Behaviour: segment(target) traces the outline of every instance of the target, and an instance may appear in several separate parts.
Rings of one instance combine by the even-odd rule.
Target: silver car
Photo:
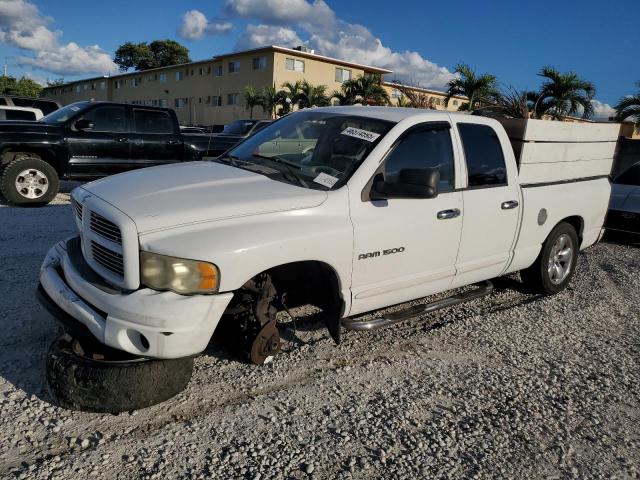
[[[612,194],[605,226],[607,229],[625,232],[640,234],[640,162],[638,162],[613,179]]]

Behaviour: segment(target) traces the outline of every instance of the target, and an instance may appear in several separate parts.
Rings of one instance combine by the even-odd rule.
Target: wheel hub
[[[251,362],[258,365],[270,362],[275,354],[279,351],[281,347],[279,334],[275,322],[269,322],[263,326],[253,342],[251,349],[250,356]]]
[[[28,169],[19,173],[16,178],[15,183],[16,190],[24,197],[30,199],[36,199],[42,197],[47,191],[49,187],[49,183],[46,175],[42,172],[36,169]]]
[[[549,278],[552,283],[557,285],[563,282],[567,277],[571,270],[574,254],[571,241],[567,234],[561,234],[558,238],[551,249],[548,262],[548,272]]]

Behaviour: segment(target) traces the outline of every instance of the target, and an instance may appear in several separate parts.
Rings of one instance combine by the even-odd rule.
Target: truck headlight
[[[217,266],[210,263],[168,256],[142,251],[140,255],[140,267],[141,283],[155,290],[169,290],[181,294],[213,293],[218,291],[219,283],[219,272]]]

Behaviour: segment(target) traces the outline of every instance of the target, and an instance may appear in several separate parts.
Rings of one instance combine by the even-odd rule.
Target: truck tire
[[[57,195],[59,188],[59,178],[55,169],[37,155],[25,153],[16,155],[12,161],[3,168],[0,179],[0,190],[5,199],[10,203],[17,205],[41,206],[49,203]]]
[[[579,241],[574,226],[561,221],[551,232],[543,244],[541,252],[533,265],[526,269],[521,271],[521,278],[526,285],[539,292],[548,295],[553,295],[565,289],[574,275],[579,247]]]
[[[139,409],[163,402],[185,389],[192,375],[193,357],[168,360],[145,359],[126,355],[121,355],[119,360],[97,360],[78,354],[69,336],[65,335],[52,343],[47,358],[47,382],[50,394],[58,405],[71,410],[106,413],[117,413]]]

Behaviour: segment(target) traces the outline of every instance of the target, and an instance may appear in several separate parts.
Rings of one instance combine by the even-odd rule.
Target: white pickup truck
[[[40,272],[40,291],[46,304],[86,328],[103,344],[135,355],[163,359],[191,356],[204,351],[224,314],[241,328],[251,360],[259,364],[269,359],[279,348],[276,311],[308,303],[323,309],[331,335],[339,342],[341,328],[364,330],[386,325],[413,315],[488,293],[492,288],[487,280],[521,270],[523,280],[548,295],[564,290],[574,273],[578,252],[600,241],[611,190],[608,175],[612,153],[600,143],[612,144],[612,132],[600,139],[601,128],[540,121],[536,128],[576,129],[585,127],[591,147],[574,140],[561,144],[557,158],[546,142],[535,141],[533,129],[514,138],[518,161],[506,130],[498,120],[465,114],[383,107],[334,107],[303,110],[278,120],[215,160],[163,166],[114,176],[77,187],[71,197],[79,235],[50,249]],[[447,299],[365,322],[358,314],[478,283]]]

